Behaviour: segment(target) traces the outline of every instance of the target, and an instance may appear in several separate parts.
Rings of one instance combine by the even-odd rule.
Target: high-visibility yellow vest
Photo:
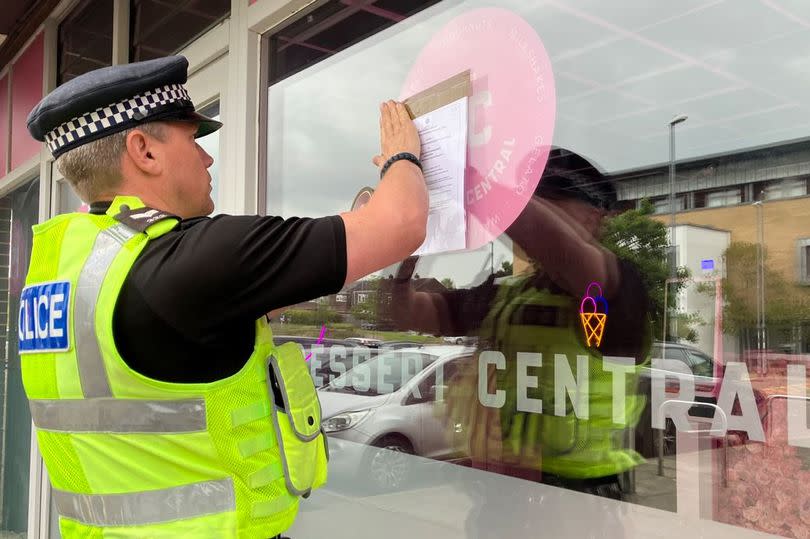
[[[299,499],[326,482],[328,452],[321,426],[320,404],[300,348],[292,343],[275,348],[267,322],[257,320],[254,351],[238,374],[210,383],[171,383],[153,380],[130,369],[119,355],[113,336],[113,311],[124,280],[147,243],[176,227],[177,219],[161,217],[147,208],[131,217],[149,223],[141,232],[112,218],[122,210],[143,208],[142,202],[132,197],[117,197],[105,215],[75,214],[62,215],[34,227],[33,252],[20,308],[20,344],[23,380],[41,451],[51,482],[63,537],[128,538],[269,538],[290,527],[298,510]]]
[[[597,349],[586,347],[577,311],[572,298],[533,287],[527,278],[518,277],[500,285],[491,309],[483,322],[481,335],[483,348],[502,352],[506,359],[505,369],[496,371],[497,388],[505,390],[505,404],[500,410],[500,424],[504,450],[504,460],[522,466],[535,467],[543,472],[573,479],[597,478],[622,473],[644,462],[639,453],[627,447],[623,438],[628,429],[636,425],[646,402],[645,396],[636,393],[641,366],[623,366],[624,382],[623,421],[617,421],[614,415],[614,396],[613,373],[605,369],[604,357]],[[542,401],[542,414],[519,409],[516,382],[518,372],[516,359],[519,352],[542,353],[542,366],[527,374],[537,377],[537,387],[529,387],[526,391],[528,398]],[[572,399],[557,387],[555,376],[556,364],[560,355],[564,356],[563,362],[576,380],[581,356],[587,366],[588,389],[572,397],[578,402],[581,418],[576,415]],[[566,401],[561,414],[556,405],[558,396]],[[582,401],[587,401],[587,415],[583,413]]]

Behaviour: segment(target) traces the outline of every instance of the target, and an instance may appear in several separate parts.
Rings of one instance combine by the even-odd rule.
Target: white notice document
[[[466,249],[466,223],[464,203],[464,180],[466,164],[466,155],[468,123],[468,97],[463,98],[418,117],[414,121],[419,133],[422,145],[421,159],[429,194],[429,214],[425,241],[415,254],[424,255],[456,250]]]

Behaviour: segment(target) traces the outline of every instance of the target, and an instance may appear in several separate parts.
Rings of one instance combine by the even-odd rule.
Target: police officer
[[[604,218],[616,197],[610,181],[582,156],[557,147],[552,150],[535,195],[506,233],[532,261],[531,270],[495,283],[493,275],[477,287],[440,293],[417,292],[408,284],[416,261],[413,257],[402,264],[393,285],[392,312],[400,327],[438,334],[479,336],[478,351],[490,350],[503,353],[506,361],[479,381],[479,362],[473,362],[464,382],[455,379],[447,394],[450,424],[461,425],[468,436],[473,467],[611,498],[622,498],[620,475],[643,461],[637,453],[621,445],[621,434],[637,422],[645,401],[637,392],[634,370],[647,361],[650,339],[647,292],[640,273],[631,262],[620,259],[598,243]],[[598,281],[611,308],[600,345],[587,345],[578,314],[580,303],[590,283]],[[566,401],[563,415],[556,411],[555,367],[560,353],[571,372],[581,374],[579,358],[587,358],[588,392],[574,397],[578,409]],[[527,390],[527,397],[542,401],[542,412],[528,412],[517,402],[517,355],[521,352],[542,353],[542,365],[528,374],[537,377],[537,386]],[[613,420],[613,376],[605,367],[605,355],[632,358],[620,369],[627,369],[622,406],[626,417],[622,424]],[[505,537],[516,521],[484,513],[472,526],[476,537]],[[480,386],[490,394],[500,393],[505,396],[501,406],[479,402]],[[504,507],[500,492],[482,494],[483,506]],[[511,196],[502,188],[494,187],[499,197]],[[582,414],[582,401],[588,401],[588,414]]]
[[[381,105],[381,154],[372,159],[384,175],[370,203],[357,211],[318,219],[220,215],[212,219],[211,178],[207,170],[213,160],[194,140],[220,128],[221,124],[196,112],[185,88],[188,61],[179,56],[101,69],[73,79],[44,98],[28,116],[29,133],[49,147],[61,172],[83,200],[90,202],[91,212],[62,215],[34,227],[33,251],[20,311],[22,373],[40,448],[49,473],[63,537],[126,537],[265,538],[277,536],[292,525],[301,499],[325,482],[328,451],[320,425],[320,406],[300,348],[293,344],[275,347],[264,313],[341,290],[343,286],[409,255],[424,241],[427,213],[427,191],[421,171],[419,136],[403,105],[390,101]]]

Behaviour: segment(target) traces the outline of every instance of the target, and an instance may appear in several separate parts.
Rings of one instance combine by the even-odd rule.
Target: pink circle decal
[[[472,94],[469,99],[468,141],[464,196],[467,220],[466,249],[475,249],[498,237],[512,224],[532,196],[547,162],[555,123],[556,99],[551,64],[543,44],[532,27],[524,19],[512,12],[502,8],[484,8],[470,11],[452,20],[436,34],[420,53],[403,87],[402,100],[466,70],[471,69]]]

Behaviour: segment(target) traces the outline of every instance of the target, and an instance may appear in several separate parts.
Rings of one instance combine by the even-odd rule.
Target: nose
[[[214,160],[213,157],[209,154],[198,144],[196,144],[199,152],[201,153],[201,156],[205,165],[206,169],[213,165]]]

